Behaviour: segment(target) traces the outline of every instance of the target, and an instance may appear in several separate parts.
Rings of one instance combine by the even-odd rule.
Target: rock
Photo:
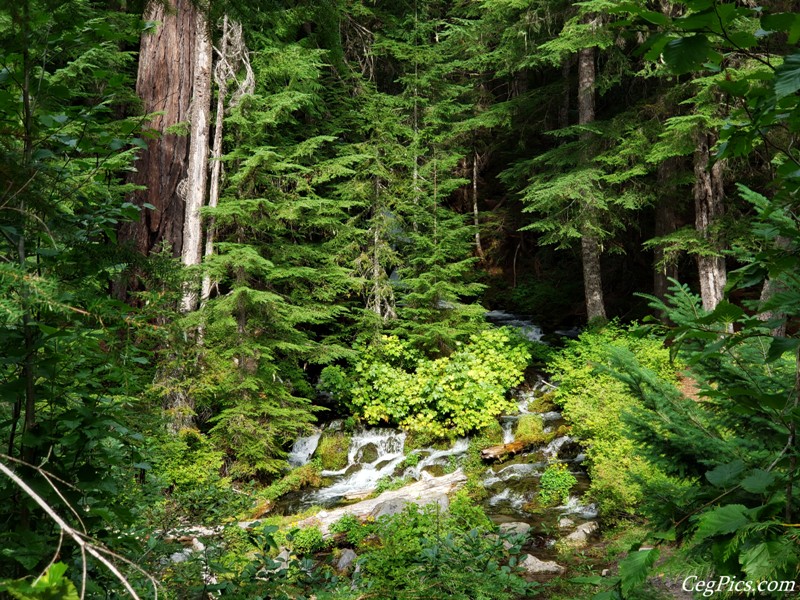
[[[526,534],[531,529],[531,525],[523,522],[507,522],[499,525],[499,532],[507,534]]]
[[[531,576],[535,576],[543,574],[553,574],[560,575],[566,572],[566,568],[553,561],[543,561],[532,555],[526,555],[524,559],[519,563],[521,567],[523,567],[527,575]]]
[[[336,564],[336,570],[340,572],[344,572],[350,569],[357,557],[357,554],[351,549],[348,548],[343,550]]]
[[[289,565],[290,557],[290,553],[288,549],[284,549],[276,556],[275,560],[279,565],[273,570],[276,572],[288,569]]]
[[[563,529],[567,529],[573,527],[575,524],[573,520],[567,517],[563,517],[559,520],[558,524],[559,528]]]
[[[373,443],[367,443],[357,451],[355,458],[355,462],[362,464],[375,462],[378,459],[379,455],[378,447]]]
[[[397,514],[403,511],[408,504],[407,500],[400,498],[393,498],[380,503],[369,513],[369,517],[370,517],[376,520],[381,517],[391,515]]]
[[[607,568],[602,570],[601,575],[602,577],[606,577],[609,576],[610,572],[610,569]]]
[[[590,536],[598,530],[598,523],[591,521],[579,525],[574,531],[564,538],[566,545],[572,548],[581,548],[587,545]]]
[[[548,411],[550,412],[541,413],[540,416],[542,420],[546,422],[549,421],[553,421],[558,420],[562,418],[562,413],[555,411]]]
[[[170,555],[170,561],[173,563],[181,563],[187,561],[192,553],[192,549],[186,548],[180,552],[176,552]]]

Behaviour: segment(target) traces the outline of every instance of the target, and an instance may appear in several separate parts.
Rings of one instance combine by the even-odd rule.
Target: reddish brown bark
[[[144,19],[158,24],[154,30],[142,33],[136,91],[142,100],[144,113],[159,113],[149,121],[148,126],[159,135],[148,140],[146,148],[135,163],[136,171],[132,177],[132,182],[147,188],[133,194],[132,201],[139,206],[150,203],[154,208],[143,208],[139,222],[126,224],[120,231],[121,241],[131,241],[138,252],[146,255],[166,243],[171,244],[173,256],[180,256],[183,236],[184,203],[177,191],[179,183],[186,177],[189,142],[188,135],[168,132],[171,127],[189,121],[192,96],[197,10],[189,0],[171,0],[171,9],[165,10],[164,3],[152,0],[146,8]]]

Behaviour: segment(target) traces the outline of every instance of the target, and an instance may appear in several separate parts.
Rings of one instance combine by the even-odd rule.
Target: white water
[[[352,494],[365,493],[375,489],[380,479],[392,475],[398,465],[405,458],[403,453],[406,434],[400,430],[376,428],[362,430],[352,435],[348,452],[348,463],[345,468],[335,471],[323,471],[321,476],[339,478],[330,486],[316,491],[312,496],[313,501],[325,504]],[[369,454],[375,454],[374,458]]]
[[[524,320],[513,314],[500,310],[488,311],[484,316],[487,320],[499,326],[507,326],[517,329],[522,336],[531,341],[542,342],[543,332],[541,328],[530,321]]]
[[[313,435],[301,437],[297,439],[288,455],[287,460],[292,467],[297,467],[307,464],[316,450],[322,433],[320,429],[311,434]]]

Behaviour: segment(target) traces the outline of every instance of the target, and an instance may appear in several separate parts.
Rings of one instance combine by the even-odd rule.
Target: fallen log
[[[516,441],[505,444],[489,447],[481,450],[481,458],[485,460],[499,460],[508,456],[514,455],[521,452],[534,444],[534,442]]]

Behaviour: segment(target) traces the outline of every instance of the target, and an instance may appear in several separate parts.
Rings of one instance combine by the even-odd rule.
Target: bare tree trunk
[[[484,253],[481,242],[478,203],[478,187],[477,183],[478,175],[478,161],[479,159],[477,151],[473,151],[472,172],[472,197],[473,219],[475,230],[475,235],[476,251],[480,259],[484,260]]]
[[[665,190],[675,189],[675,180],[678,169],[678,158],[668,158],[659,164],[657,176],[661,192],[655,206],[655,220],[654,233],[655,237],[661,237],[673,233],[677,228],[676,198]],[[662,300],[666,298],[669,285],[669,279],[677,279],[678,273],[676,264],[665,257],[664,245],[658,245],[654,251],[654,279],[653,283],[654,295]]]
[[[694,187],[695,209],[695,228],[707,242],[711,250],[716,253],[721,250],[718,243],[714,240],[713,225],[722,217],[724,193],[722,176],[723,170],[722,161],[717,161],[710,167],[710,151],[716,141],[712,133],[702,133],[697,136],[697,145],[694,158],[695,183]],[[711,311],[722,301],[726,279],[725,257],[716,255],[699,255],[697,259],[701,296],[704,309]]]
[[[187,179],[181,186],[185,202],[185,214],[183,232],[182,263],[185,267],[199,265],[202,259],[202,227],[200,211],[205,202],[208,164],[210,125],[212,49],[206,17],[202,12],[196,11],[196,22],[194,79],[191,118],[189,155]],[[181,312],[191,312],[197,308],[198,294],[197,287],[191,280],[185,286],[181,304]]]
[[[583,275],[587,316],[587,320],[600,319],[606,319],[604,304],[600,259],[601,250],[598,238],[592,229],[592,225],[596,220],[596,212],[591,198],[586,198],[583,208],[584,215],[581,227],[581,253],[583,265]],[[595,117],[594,97],[595,81],[595,48],[583,48],[579,53],[578,76],[578,96],[579,124],[587,124],[593,122]]]
[[[160,23],[155,30],[143,33],[140,48],[136,90],[143,103],[144,113],[157,113],[148,124],[159,136],[147,140],[147,147],[137,159],[131,181],[146,188],[133,194],[132,201],[139,206],[149,205],[154,208],[143,208],[140,221],[122,225],[119,236],[120,241],[131,241],[138,252],[146,255],[164,243],[171,244],[173,256],[180,256],[183,243],[184,204],[177,191],[179,182],[185,178],[189,144],[188,136],[169,130],[180,123],[188,121],[192,91],[194,68],[195,28],[197,10],[190,0],[172,0],[171,10],[165,10],[165,2],[150,0],[144,14],[145,21]],[[124,295],[124,291],[117,290],[117,295]]]

